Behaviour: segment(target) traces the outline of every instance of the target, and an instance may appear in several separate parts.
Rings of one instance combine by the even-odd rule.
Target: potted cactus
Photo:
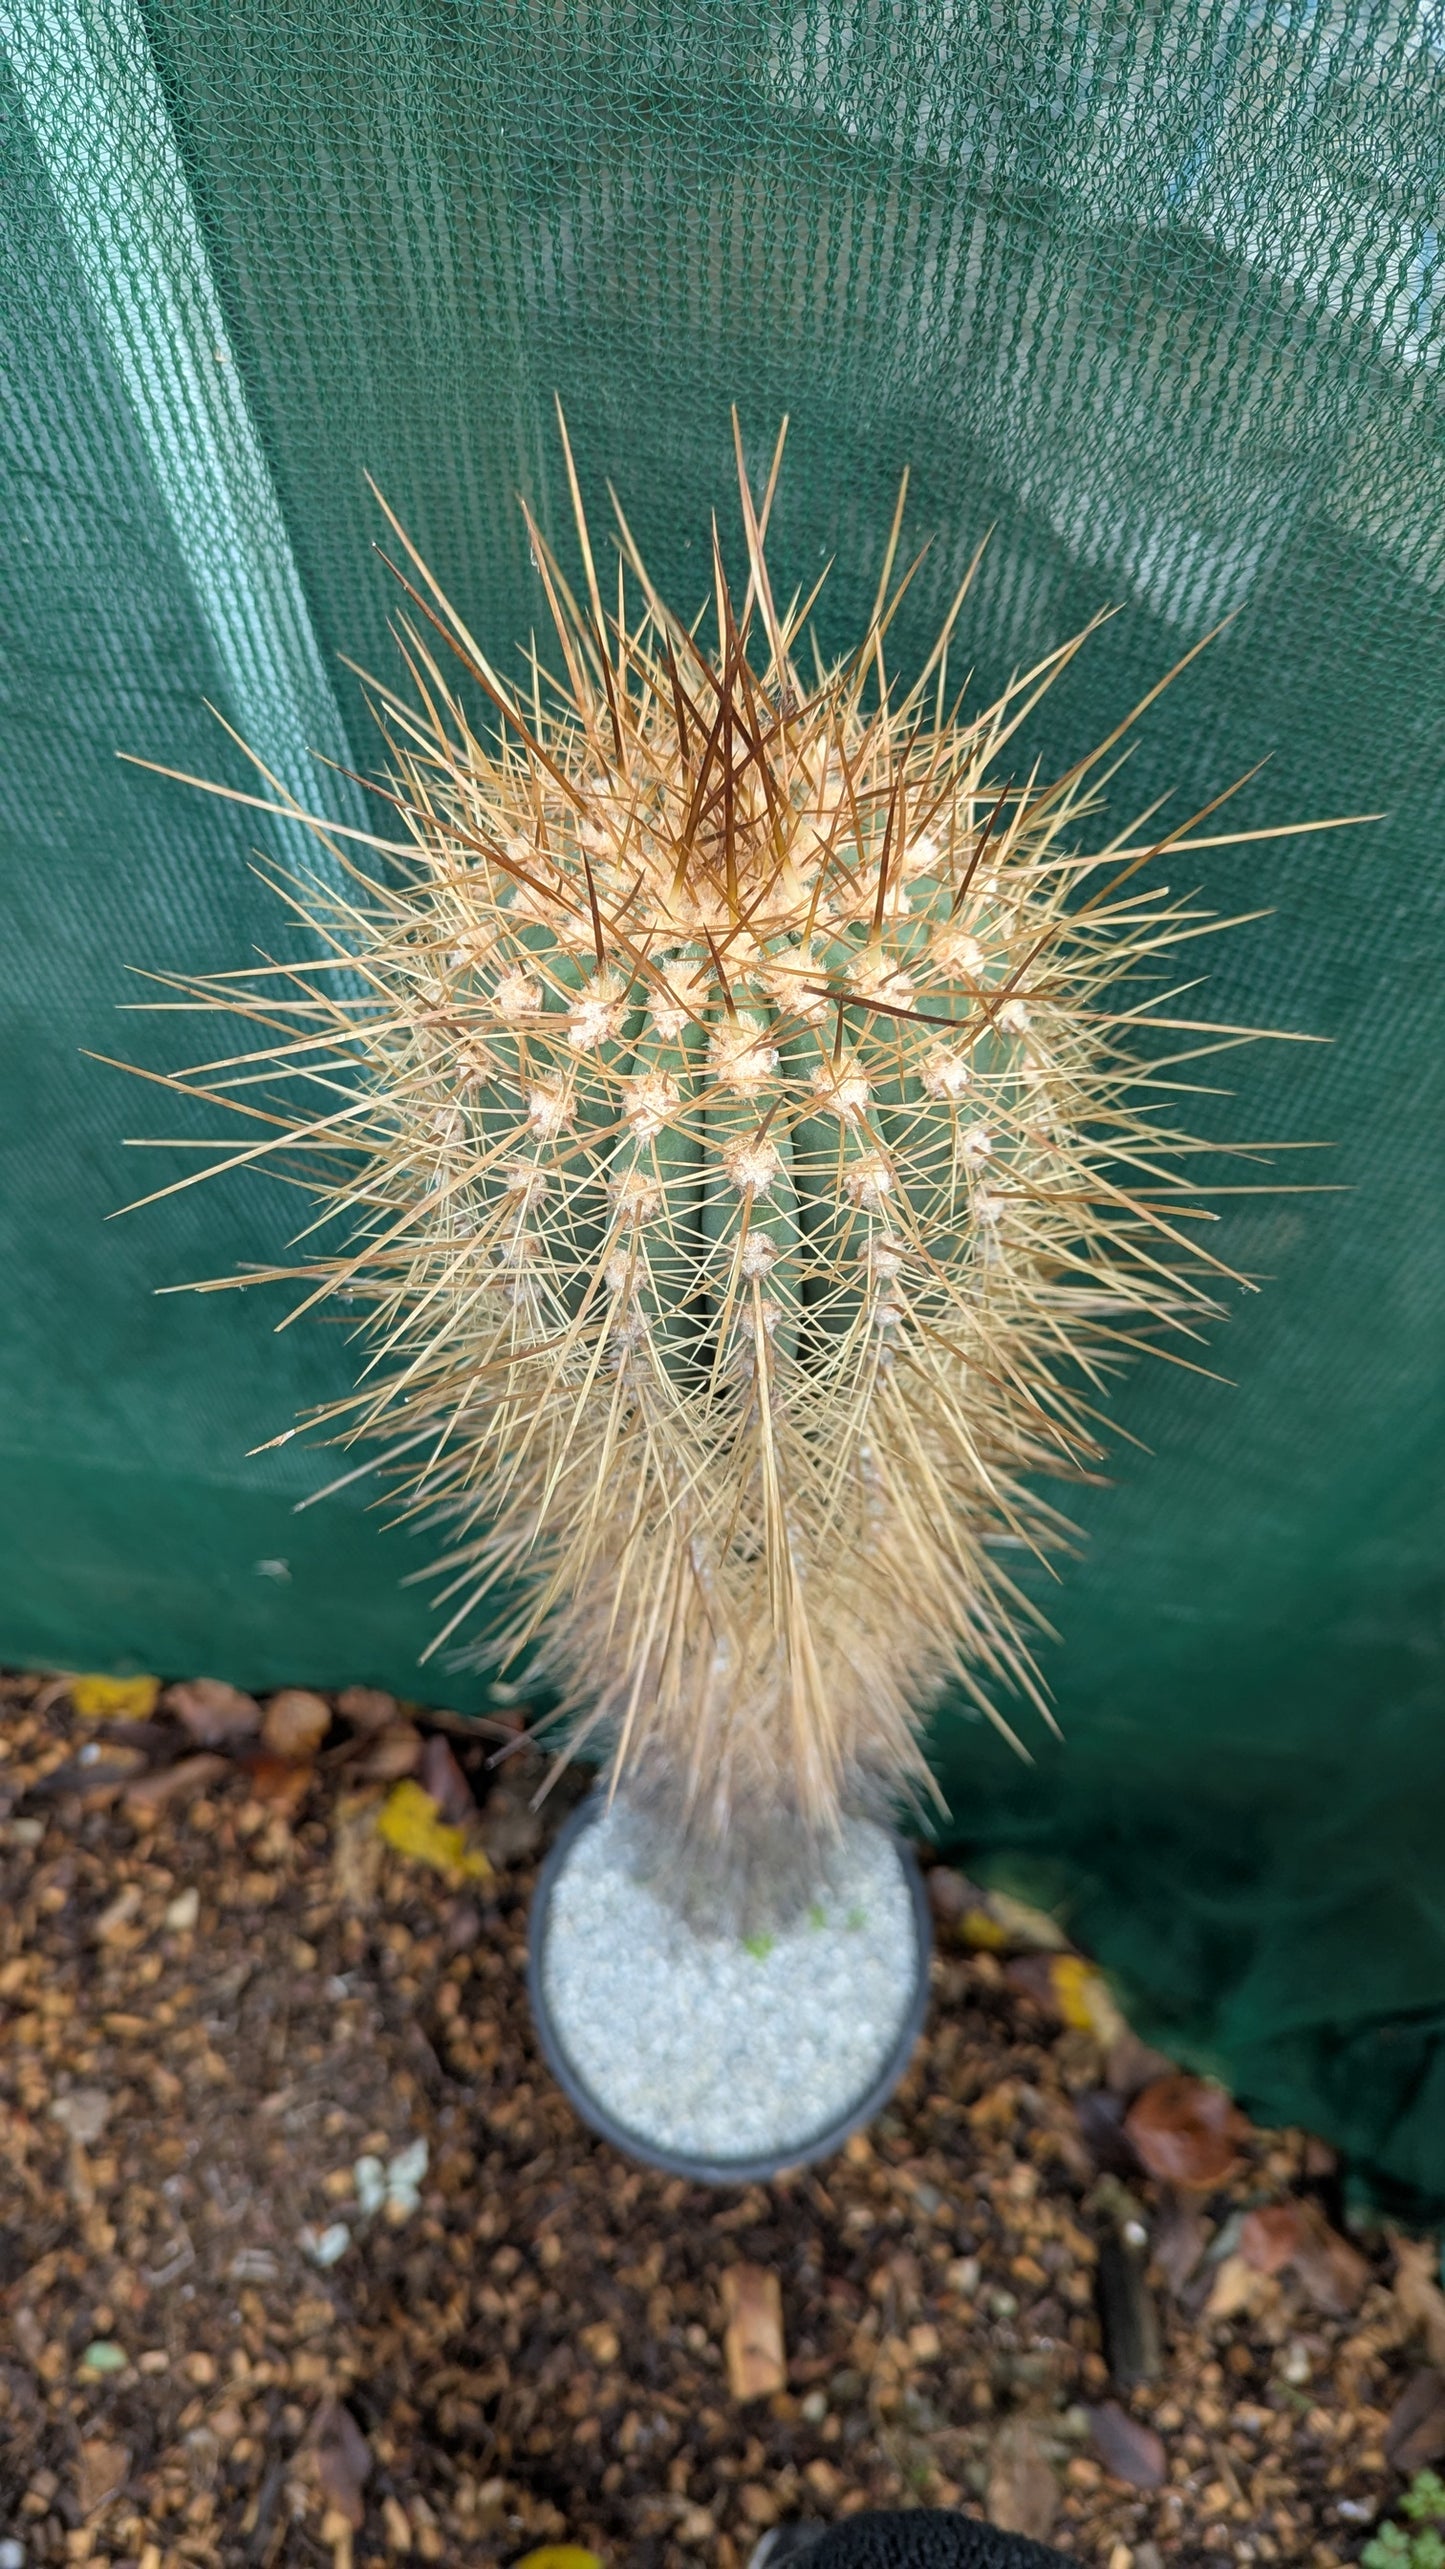
[[[810,600],[779,603],[766,549],[783,441],[758,498],[738,460],[746,580],[730,588],[716,539],[708,614],[679,614],[658,595],[620,511],[614,600],[606,596],[562,429],[582,576],[576,593],[529,519],[556,655],[513,685],[489,663],[395,520],[408,689],[372,689],[389,750],[376,840],[348,857],[350,891],[312,885],[306,906],[341,972],[294,970],[281,1048],[267,978],[198,985],[201,1004],[251,1018],[292,1101],[271,1155],[306,1141],[305,1171],[343,1235],[296,1264],[305,1304],[362,1296],[370,1346],[358,1393],[330,1419],[443,1535],[438,1649],[456,1649],[481,1620],[498,1667],[552,1690],[567,1745],[601,1760],[609,1818],[567,1841],[572,1891],[550,1881],[533,1978],[555,2058],[583,2105],[645,2152],[732,2171],[834,2136],[903,2064],[922,1982],[917,1901],[885,1830],[900,1797],[932,1795],[918,1722],[943,1687],[958,1687],[1017,1744],[1008,1698],[1051,1718],[1027,1639],[1032,1616],[1000,1553],[1054,1548],[1064,1525],[1037,1485],[1097,1464],[1096,1390],[1126,1353],[1196,1325],[1225,1271],[1202,1244],[1169,1101],[1134,1046],[1157,1017],[1139,973],[1200,929],[1201,914],[1142,873],[1149,860],[1219,838],[1126,829],[1080,848],[1121,723],[1094,754],[1045,784],[1023,769],[1017,731],[1084,637],[1056,649],[980,712],[960,707],[949,676],[966,580],[930,654],[905,685],[889,669],[902,496],[867,627],[846,659],[824,666],[811,645]],[[622,2056],[665,2016],[672,1969],[712,2103],[681,2123],[577,2067],[588,2024]],[[769,2072],[775,2091],[806,2056],[805,2097],[735,2122],[768,1978],[794,1991],[812,1970],[821,1995],[783,2025]],[[812,2075],[850,2016],[848,1955],[869,1972],[868,2035],[839,2081]],[[254,1101],[254,1065],[178,1076],[177,1083]],[[675,2102],[691,2073],[662,2043]]]

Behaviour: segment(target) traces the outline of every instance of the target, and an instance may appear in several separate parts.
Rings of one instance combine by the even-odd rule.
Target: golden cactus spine
[[[402,533],[406,691],[372,685],[387,748],[386,823],[363,849],[311,822],[349,870],[349,895],[282,884],[347,971],[293,967],[186,984],[194,1004],[248,1021],[250,1051],[175,1078],[185,1091],[254,1106],[260,1066],[282,1125],[253,1155],[313,1192],[333,1236],[276,1273],[303,1284],[302,1311],[342,1294],[365,1305],[368,1354],[357,1392],[318,1422],[372,1455],[414,1515],[445,1526],[437,1649],[465,1640],[559,1688],[574,1743],[604,1744],[616,1777],[662,1814],[691,1862],[735,1868],[826,1837],[842,1811],[925,1786],[919,1711],[953,1682],[1005,1729],[1009,1698],[1050,1717],[1026,1638],[1034,1616],[1000,1555],[1049,1551],[1065,1528],[1035,1484],[1095,1467],[1099,1392],[1141,1346],[1191,1343],[1218,1281],[1167,1068],[1138,1058],[1145,1028],[1189,1053],[1211,1034],[1142,976],[1213,922],[1142,869],[1250,833],[1122,830],[1081,853],[1078,836],[1123,730],[1052,782],[1018,778],[1017,730],[1085,637],[1068,642],[971,715],[950,696],[949,653],[968,582],[913,683],[895,686],[886,662],[902,496],[872,618],[849,659],[825,669],[811,648],[810,600],[776,603],[765,546],[782,445],[756,505],[738,451],[747,587],[731,594],[715,538],[710,619],[686,623],[658,597],[621,515],[616,603],[606,603],[563,431],[584,579],[580,602],[533,525],[560,665],[512,686],[493,669]],[[488,709],[479,723],[439,643]]]

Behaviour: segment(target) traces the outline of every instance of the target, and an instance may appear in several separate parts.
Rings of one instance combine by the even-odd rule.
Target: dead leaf
[[[265,1747],[278,1757],[294,1762],[309,1762],[319,1748],[331,1724],[330,1708],[321,1696],[303,1689],[286,1688],[272,1696],[267,1704],[260,1729]]]
[[[423,1752],[422,1735],[413,1723],[399,1720],[369,1736],[361,1756],[349,1770],[360,1779],[378,1782],[394,1782],[415,1772],[421,1761]]]
[[[398,1721],[400,1709],[396,1698],[383,1690],[363,1685],[352,1685],[341,1690],[336,1699],[336,1710],[357,1730],[366,1732],[379,1731]]]
[[[83,2517],[93,2514],[115,2496],[125,2483],[130,2467],[130,2451],[127,2446],[101,2437],[91,2437],[82,2442],[78,2497]]]
[[[379,1834],[396,1852],[420,1861],[445,1874],[472,1879],[487,1879],[492,1869],[486,1854],[480,1848],[468,1846],[463,1830],[443,1823],[433,1799],[413,1780],[398,1781],[386,1799],[376,1823]]]
[[[115,1678],[102,1675],[82,1675],[70,1680],[67,1690],[73,1710],[84,1719],[119,1717],[140,1721],[146,1720],[154,1710],[160,1693],[159,1679],[149,1676]]]
[[[1307,2297],[1326,2315],[1342,2316],[1359,2305],[1369,2280],[1369,2268],[1360,2253],[1330,2227],[1317,2205],[1308,2202],[1294,2201],[1257,2208],[1246,2215],[1240,2227],[1239,2252],[1258,2273],[1269,2276],[1291,2267]]]
[[[1423,2331],[1431,2364],[1445,2372],[1445,2298],[1438,2281],[1438,2248],[1433,2240],[1411,2240],[1393,2232],[1389,2234],[1396,2261],[1393,2290],[1399,2309],[1411,2328]]]
[[[1208,2321],[1225,2321],[1246,2312],[1258,2311],[1277,2294],[1273,2279],[1263,2274],[1240,2253],[1232,2253],[1220,2259],[1201,2315]]]
[[[1339,2317],[1357,2309],[1370,2282],[1370,2269],[1364,2257],[1352,2244],[1330,2226],[1317,2206],[1310,2205],[1308,2242],[1294,2257],[1294,2272],[1307,2298],[1325,2315]]]
[[[1075,2097],[1074,2104],[1078,2133],[1095,2167],[1120,2176],[1138,2176],[1139,2163],[1123,2132],[1124,2102],[1105,2088],[1086,2091]]]
[[[784,2391],[786,2380],[781,2291],[775,2272],[748,2263],[725,2269],[719,2280],[725,2319],[724,2351],[732,2397],[739,2403]]]
[[[535,1852],[542,1835],[541,1815],[531,1808],[526,1798],[499,1784],[489,1794],[478,1833],[479,1838],[494,1866],[501,1868],[518,1860],[525,1861]]]
[[[599,2556],[579,2546],[567,2544],[545,2546],[527,2553],[516,2565],[516,2569],[603,2569]]]
[[[294,1818],[311,1787],[314,1771],[310,1763],[298,1763],[264,1751],[245,1760],[247,1787],[253,1798],[278,1817],[288,1821]]]
[[[1172,2196],[1165,2203],[1151,2241],[1152,2256],[1176,2298],[1198,2268],[1212,2235],[1212,2226],[1194,2205]]]
[[[1059,2503],[1059,2488],[1049,2453],[1038,2428],[1026,2418],[1007,2422],[994,2438],[989,2459],[986,2498],[989,2519],[1002,2530],[1044,2541],[1052,2529]]]
[[[1091,2436],[1095,2451],[1111,2476],[1137,2488],[1150,2489],[1164,2485],[1167,2469],[1165,2447],[1156,2431],[1130,2416],[1117,2402],[1110,2401],[1088,2410]]]
[[[1004,1973],[1008,1984],[1034,2000],[1073,2031],[1087,2033],[1107,2051],[1127,2032],[1125,2021],[1101,1973],[1079,1955],[1069,1952],[1034,1951],[1010,1960]]]
[[[958,1920],[957,1931],[960,1940],[972,1951],[991,1954],[1007,1950],[1009,1939],[1007,1933],[987,1908],[980,1904],[966,1908]]]
[[[1105,2065],[1105,2082],[1110,2091],[1129,2102],[1146,2086],[1174,2072],[1175,2064],[1165,2055],[1144,2042],[1126,2024],[1120,2037],[1110,2045]]]
[[[323,2494],[352,2530],[360,2529],[364,2516],[363,2488],[373,2466],[369,2444],[348,2408],[334,2399],[327,2400],[318,2414],[313,2431],[316,2473]]]
[[[184,1758],[172,1766],[140,1778],[127,1788],[124,1798],[126,1811],[141,1824],[147,1822],[175,1800],[195,1797],[233,1771],[228,1760],[208,1751]]]
[[[1134,2099],[1123,2126],[1142,2164],[1151,2175],[1186,2189],[1207,2190],[1224,2182],[1241,2165],[1237,2143],[1248,2127],[1224,2088],[1180,2072],[1152,2082]]]
[[[444,1820],[454,1823],[463,1822],[475,1809],[475,1802],[469,1782],[447,1740],[440,1733],[433,1733],[426,1741],[421,1755],[420,1782],[435,1802]]]
[[[1256,2271],[1265,2275],[1275,2275],[1291,2262],[1303,2237],[1302,2207],[1291,2202],[1256,2208],[1245,2215],[1240,2227],[1238,2243],[1239,2252]]]
[[[178,1716],[191,1738],[203,1748],[218,1748],[233,1740],[254,1736],[262,1726],[261,1707],[254,1697],[221,1680],[202,1678],[170,1686],[162,1699],[163,1707]]]
[[[1445,2378],[1431,2367],[1417,2368],[1390,2414],[1385,2436],[1385,2451],[1392,2468],[1407,2478],[1445,2456]]]
[[[1058,1953],[1049,1960],[1049,1976],[1054,2003],[1065,2025],[1091,2034],[1108,2051],[1128,2032],[1125,2020],[1101,1971],[1074,1953]]]

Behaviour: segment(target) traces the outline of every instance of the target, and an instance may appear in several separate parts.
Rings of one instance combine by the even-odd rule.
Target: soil
[[[1401,2484],[1385,2460],[1392,2409],[1419,2372],[1420,2303],[1402,2305],[1390,2241],[1341,2238],[1331,2153],[1303,2134],[1228,2127],[1218,2181],[1178,2190],[1146,2174],[1121,2125],[1129,2095],[1168,2066],[1070,2001],[1046,1953],[1008,1958],[1009,1932],[980,1924],[954,1874],[939,1875],[940,1944],[928,2030],[895,2105],[830,2163],[768,2184],[719,2193],[636,2169],[582,2129],[540,2063],[527,2016],[524,1943],[535,1864],[567,1798],[528,1808],[541,1765],[525,1747],[496,1769],[497,1734],[359,1695],[288,1762],[241,1729],[205,1765],[166,1701],[138,1720],[77,1714],[64,1681],[15,1676],[0,1684],[0,2523],[28,2564],[91,2561],[130,2569],[499,2562],[562,2539],[639,2569],[738,2569],[773,2520],[922,2502],[993,2514],[1102,2569],[1351,2561]],[[785,2344],[784,2387],[737,2399],[723,2342],[743,2266],[777,2279]],[[389,1848],[376,1828],[397,1774],[426,1754],[422,1775],[463,1829],[447,1871]],[[366,2213],[357,2160],[391,2161],[424,2140],[426,2171]],[[1305,2215],[1317,2254],[1267,2269]],[[1274,2230],[1240,2215],[1285,2206]]]

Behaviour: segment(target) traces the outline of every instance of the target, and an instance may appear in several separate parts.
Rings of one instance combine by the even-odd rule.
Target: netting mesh
[[[1216,1357],[1235,1389],[1155,1366],[1127,1383],[1116,1481],[1079,1504],[1089,1544],[1050,1598],[1064,1747],[1027,1772],[955,1714],[937,1725],[938,1767],[971,1843],[1032,1849],[1154,2026],[1259,2102],[1335,2132],[1396,2189],[1437,2196],[1445,2101],[1445,1934],[1435,1888],[1442,1787],[1445,1205],[1438,1038],[1445,735],[1442,696],[1445,17],[1436,0],[864,0],[593,6],[590,0],[5,0],[0,178],[6,854],[4,1501],[0,1646],[16,1657],[411,1686],[426,1621],[406,1543],[345,1502],[294,1517],[325,1461],[247,1451],[347,1376],[337,1332],[269,1334],[258,1299],[152,1301],[150,1289],[277,1246],[283,1209],[243,1185],[184,1196],[104,1232],[143,1107],[78,1050],[175,1052],[166,1027],[117,1032],[124,962],[223,967],[277,937],[243,817],[113,763],[119,747],[213,774],[240,773],[199,704],[208,695],[290,776],[307,741],[367,763],[365,717],[338,654],[385,667],[389,586],[371,561],[370,470],[504,662],[541,614],[513,493],[562,541],[566,507],[548,411],[559,389],[599,521],[609,476],[668,595],[702,594],[708,514],[729,488],[731,399],[760,458],[786,409],[794,421],[773,538],[779,573],[806,581],[834,554],[822,631],[841,647],[867,610],[901,467],[912,466],[910,528],[936,539],[899,628],[906,663],[990,526],[968,645],[984,689],[1109,600],[1124,606],[1055,695],[1033,746],[1047,763],[1078,753],[1212,621],[1235,618],[1151,719],[1126,777],[1136,807],[1173,786],[1181,813],[1266,756],[1237,806],[1250,822],[1386,809],[1373,831],[1221,852],[1207,876],[1212,906],[1272,911],[1211,959],[1210,1014],[1319,1030],[1330,1045],[1229,1057],[1220,1129],[1332,1140],[1339,1195],[1239,1198],[1221,1225],[1224,1253],[1271,1283],[1242,1304]]]

